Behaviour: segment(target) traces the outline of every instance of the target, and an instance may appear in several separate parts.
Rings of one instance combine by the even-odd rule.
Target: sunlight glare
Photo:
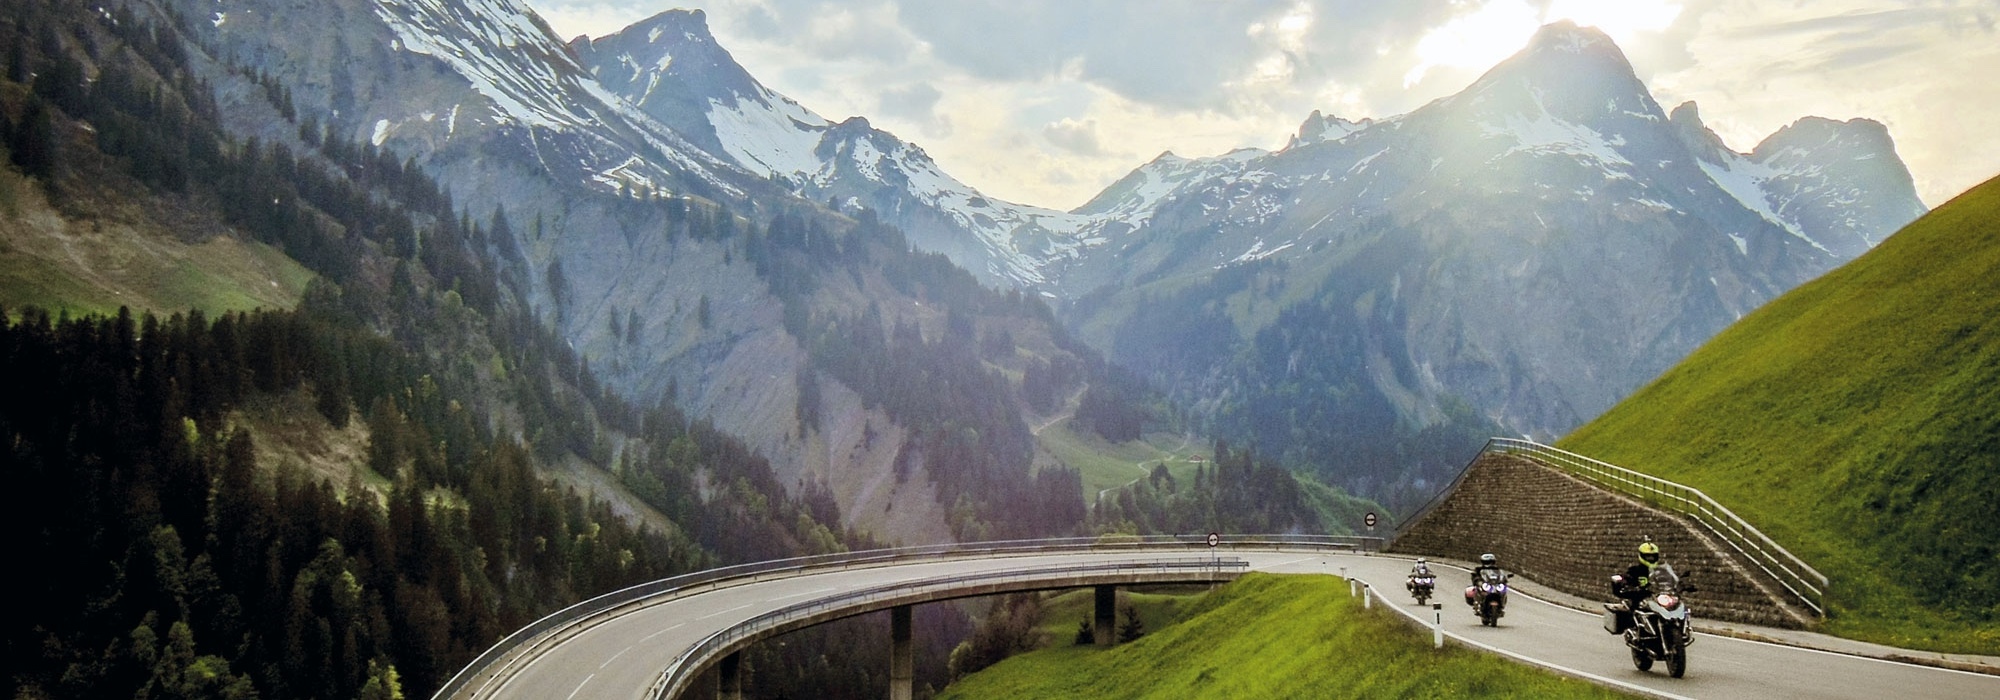
[[[1680,16],[1682,5],[1672,0],[1552,0],[1539,9],[1525,0],[1488,0],[1469,13],[1458,16],[1426,33],[1415,46],[1418,62],[1404,77],[1404,88],[1418,84],[1433,67],[1472,69],[1488,68],[1520,50],[1542,24],[1568,19],[1580,25],[1596,27],[1623,46],[1642,33],[1665,31]]]

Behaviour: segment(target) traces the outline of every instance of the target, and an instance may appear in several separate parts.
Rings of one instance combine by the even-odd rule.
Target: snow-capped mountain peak
[[[1077,246],[1084,217],[995,199],[950,176],[923,150],[855,116],[835,124],[757,82],[714,41],[699,10],[662,13],[607,37],[571,43],[582,63],[612,91],[713,154],[754,173],[786,183],[796,194],[815,201],[834,200],[875,210],[886,221],[902,227],[917,246],[943,253],[991,282],[1038,287],[1049,283],[1042,270],[1049,262],[1069,256]]]
[[[670,10],[602,38],[573,40],[569,46],[602,86],[707,151],[761,176],[810,174],[819,166],[810,157],[829,121],[757,82],[713,37],[701,10]]]
[[[1319,110],[1314,110],[1302,124],[1298,132],[1289,141],[1285,149],[1324,142],[1337,141],[1349,135],[1370,127],[1375,123],[1373,119],[1365,118],[1358,121],[1352,121],[1336,116],[1323,115]]]

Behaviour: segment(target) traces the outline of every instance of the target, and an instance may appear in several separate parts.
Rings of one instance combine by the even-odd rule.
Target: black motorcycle
[[[1492,569],[1481,569],[1474,584],[1466,589],[1466,602],[1473,607],[1483,626],[1497,626],[1499,618],[1503,617],[1508,590],[1508,580],[1511,576],[1501,571]]]
[[[1693,586],[1683,584],[1670,566],[1662,564],[1652,572],[1650,594],[1633,605],[1623,602],[1606,605],[1605,629],[1610,633],[1622,634],[1636,668],[1641,671],[1649,671],[1657,661],[1665,661],[1670,677],[1681,678],[1686,673],[1687,647],[1692,643],[1690,609],[1681,594],[1694,591]],[[1614,584],[1623,585],[1622,576],[1614,576]]]
[[[1429,598],[1434,594],[1435,576],[1428,573],[1411,573],[1406,582],[1406,587],[1416,599],[1416,603],[1420,606],[1425,604]]]

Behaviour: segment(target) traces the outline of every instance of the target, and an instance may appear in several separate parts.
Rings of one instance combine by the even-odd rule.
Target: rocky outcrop
[[[1476,459],[1442,501],[1401,528],[1388,551],[1474,561],[1485,552],[1497,555],[1503,567],[1556,590],[1585,598],[1610,600],[1608,577],[1635,562],[1637,543],[1647,536],[1660,545],[1668,562],[1698,591],[1685,596],[1697,617],[1780,627],[1808,627],[1813,619],[1784,602],[1775,586],[1758,579],[1725,546],[1685,519],[1595,487],[1579,479],[1520,456],[1487,453]]]

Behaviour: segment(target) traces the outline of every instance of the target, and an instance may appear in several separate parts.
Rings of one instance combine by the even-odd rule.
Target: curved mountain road
[[[1698,635],[1690,651],[1689,671],[1681,680],[1635,670],[1621,642],[1602,631],[1598,616],[1517,595],[1499,628],[1483,628],[1457,598],[1458,575],[1441,575],[1446,631],[1466,641],[1503,653],[1643,692],[1670,697],[1735,699],[1782,697],[1851,698],[2000,697],[2000,678],[1709,635]],[[918,562],[775,578],[630,608],[545,645],[539,653],[520,661],[495,686],[460,695],[475,698],[639,699],[676,656],[712,633],[777,608],[820,597],[905,581],[981,572],[1098,563],[1189,554],[1189,549],[1144,549],[1004,556]],[[1391,604],[1431,620],[1430,607],[1417,608],[1401,587],[1409,563],[1403,559],[1349,554],[1223,548],[1221,554],[1246,560],[1253,570],[1281,573],[1338,574],[1344,566],[1349,576],[1373,585]]]

